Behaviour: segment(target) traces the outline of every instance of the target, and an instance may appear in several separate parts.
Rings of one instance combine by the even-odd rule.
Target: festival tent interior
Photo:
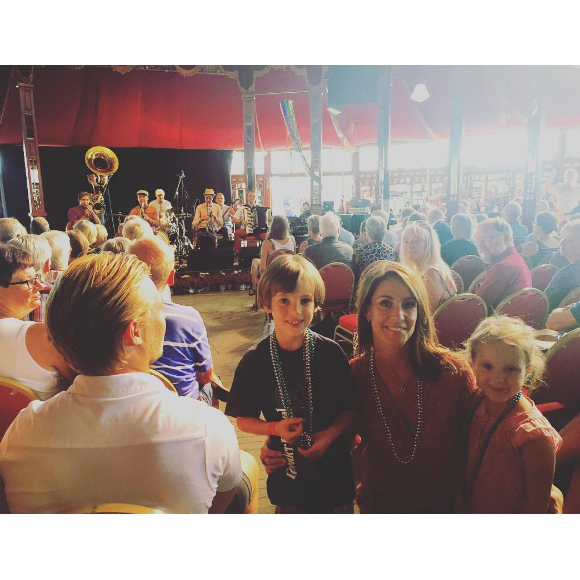
[[[2,211],[26,221],[29,213],[22,145],[23,136],[18,83],[27,82],[33,86],[37,138],[40,153],[45,209],[57,228],[63,226],[67,209],[87,183],[84,155],[89,146],[100,145],[115,149],[121,164],[112,186],[114,211],[124,211],[133,204],[135,192],[143,187],[151,192],[160,186],[169,192],[175,188],[176,176],[182,168],[185,172],[187,188],[195,200],[207,186],[224,193],[228,202],[232,193],[230,171],[232,152],[244,148],[243,98],[251,97],[255,103],[255,149],[264,152],[296,148],[280,105],[282,101],[292,101],[294,129],[303,150],[310,148],[311,92],[320,91],[322,100],[322,147],[353,150],[377,141],[377,66],[237,66],[170,65],[164,66],[60,66],[0,67],[0,146]],[[545,128],[580,126],[580,111],[577,106],[580,89],[580,68],[570,66],[391,66],[390,142],[419,142],[449,138],[454,101],[461,94],[465,135],[525,127],[540,99],[544,104]],[[418,103],[411,98],[416,85],[426,85],[430,98]]]

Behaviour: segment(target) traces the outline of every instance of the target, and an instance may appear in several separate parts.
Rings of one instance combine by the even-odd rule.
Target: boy
[[[285,255],[275,260],[264,272],[258,286],[258,302],[274,319],[275,331],[245,353],[237,368],[225,413],[237,418],[238,428],[244,432],[271,436],[271,448],[284,452],[288,465],[271,474],[267,483],[268,495],[278,513],[353,513],[354,482],[346,431],[353,421],[356,396],[346,356],[335,342],[311,332],[309,326],[315,310],[324,301],[324,284],[316,268],[305,258],[295,255]],[[266,420],[259,419],[262,412]]]

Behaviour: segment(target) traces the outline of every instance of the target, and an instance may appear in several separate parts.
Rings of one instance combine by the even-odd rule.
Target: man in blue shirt
[[[213,362],[205,325],[198,311],[192,307],[172,303],[170,288],[174,281],[175,274],[173,249],[157,238],[141,238],[130,245],[129,252],[150,266],[152,279],[157,289],[162,293],[163,303],[163,311],[166,321],[166,328],[162,356],[150,366],[166,376],[174,385],[180,395],[202,400],[211,405],[212,394],[211,385],[212,368]]]

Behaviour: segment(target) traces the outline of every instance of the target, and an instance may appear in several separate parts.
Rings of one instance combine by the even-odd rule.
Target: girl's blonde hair
[[[441,256],[441,246],[437,232],[423,220],[409,222],[404,228],[401,239],[400,256],[400,262],[405,265],[413,267],[418,270],[422,276],[430,269],[437,270],[448,286],[456,290],[456,286],[449,267],[443,260]],[[425,253],[421,262],[419,263],[414,262],[407,254],[407,249],[404,240],[410,237],[417,237],[425,242]]]
[[[465,343],[464,355],[471,364],[477,355],[477,350],[480,345],[495,341],[500,341],[517,348],[522,352],[527,372],[524,385],[531,391],[538,386],[544,371],[545,365],[544,358],[540,349],[535,342],[533,329],[518,319],[505,316],[491,316],[481,321],[469,339]]]

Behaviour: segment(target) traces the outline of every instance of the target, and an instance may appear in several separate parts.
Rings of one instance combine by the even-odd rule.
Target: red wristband
[[[269,422],[268,425],[268,433],[271,435],[275,436],[279,436],[275,428],[277,423],[275,422]]]

